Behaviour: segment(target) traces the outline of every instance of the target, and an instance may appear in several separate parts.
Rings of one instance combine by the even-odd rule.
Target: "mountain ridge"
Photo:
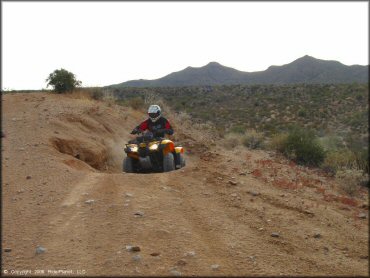
[[[182,70],[174,72],[157,79],[149,80],[142,79],[132,80],[108,86],[106,87],[173,87],[192,86],[215,85],[231,85],[242,84],[246,85],[261,84],[291,84],[300,83],[313,84],[360,83],[368,83],[368,66],[354,65],[347,66],[338,61],[318,59],[308,55],[306,55],[287,64],[281,65],[270,65],[267,69],[262,71],[246,72],[225,66],[215,61],[210,62],[204,66],[200,67],[193,67],[189,66]]]

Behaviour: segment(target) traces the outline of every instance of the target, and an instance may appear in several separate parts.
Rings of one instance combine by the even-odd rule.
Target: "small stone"
[[[4,248],[4,252],[11,252],[13,250],[10,248]]]
[[[46,252],[46,249],[40,246],[39,245],[36,249],[36,254],[40,254]]]
[[[132,252],[137,252],[141,251],[140,247],[138,246],[132,246],[131,249]]]
[[[175,276],[181,276],[182,274],[182,273],[176,270],[171,270],[170,273]]]
[[[263,231],[265,229],[261,227],[261,228],[258,229],[259,231]]]
[[[126,193],[125,196],[128,197],[132,197],[134,195],[130,193]]]
[[[237,182],[229,180],[229,184],[233,185],[237,185]]]
[[[359,259],[366,259],[366,260],[370,257],[368,255],[364,255],[359,257],[361,258]]]
[[[217,264],[213,264],[212,266],[211,264],[211,269],[214,270],[218,270],[220,266]]]
[[[313,237],[316,238],[321,238],[321,234],[317,232],[318,233],[315,233]]]
[[[186,252],[184,255],[184,256],[189,257],[194,257],[196,255],[195,251],[188,251],[190,252]]]
[[[177,261],[176,265],[183,266],[184,266],[188,263],[183,259],[179,259],[181,260]]]
[[[154,252],[149,255],[156,257],[154,256],[158,256],[161,254],[158,252]]]
[[[136,255],[131,258],[135,261],[141,261],[141,256],[140,255]]]
[[[138,211],[134,213],[134,215],[140,217],[144,216],[144,213],[140,211]]]
[[[280,236],[279,233],[274,232],[270,235],[273,237],[279,237]]]
[[[26,178],[27,180],[32,178],[30,177],[32,176],[27,176]]]
[[[362,219],[366,219],[366,217],[367,217],[365,213],[359,213],[358,216],[358,218]]]
[[[246,173],[245,172],[241,172],[241,173],[238,174],[240,175],[244,175],[245,177]]]
[[[231,196],[233,197],[237,197],[237,194],[236,193],[232,193]]]
[[[261,194],[257,192],[256,192],[251,192],[249,193],[253,196],[257,196]]]
[[[95,200],[91,199],[84,202],[87,204],[91,204],[95,202]]]

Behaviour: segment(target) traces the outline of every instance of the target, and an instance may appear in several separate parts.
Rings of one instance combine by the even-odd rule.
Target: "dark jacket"
[[[154,123],[149,119],[146,120],[136,127],[136,131],[137,130],[143,131],[148,130],[153,133],[155,137],[162,137],[166,134],[172,135],[174,132],[168,120],[162,116],[155,122]]]

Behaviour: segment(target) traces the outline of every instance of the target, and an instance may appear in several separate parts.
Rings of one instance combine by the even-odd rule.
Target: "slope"
[[[8,270],[43,270],[47,275],[59,270],[78,272],[90,275],[281,275],[367,275],[368,271],[368,199],[365,191],[355,198],[344,197],[338,191],[335,181],[314,170],[293,165],[271,153],[240,148],[225,150],[217,139],[181,120],[179,115],[168,115],[177,131],[175,139],[187,149],[187,165],[184,169],[164,174],[121,174],[124,143],[130,138],[129,131],[146,115],[126,107],[69,96],[33,93],[29,94],[10,94],[3,97],[2,176],[3,210],[2,268]],[[141,247],[139,252],[131,252],[126,249],[128,245]],[[39,254],[35,252],[38,245],[47,250]]]

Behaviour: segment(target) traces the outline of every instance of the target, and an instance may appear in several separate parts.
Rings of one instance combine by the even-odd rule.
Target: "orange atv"
[[[127,173],[154,172],[168,172],[185,167],[184,148],[179,146],[175,147],[175,145],[171,140],[160,137],[154,137],[153,132],[145,132],[147,133],[140,132],[141,136],[138,136],[136,139],[129,141],[124,150],[127,155],[123,161],[123,171]]]

